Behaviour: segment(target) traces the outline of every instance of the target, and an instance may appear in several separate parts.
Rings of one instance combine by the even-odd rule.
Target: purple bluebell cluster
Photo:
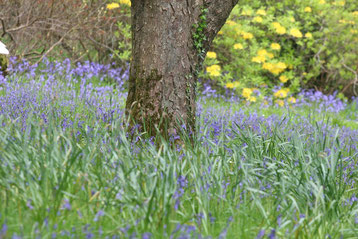
[[[303,107],[314,107],[317,113],[326,112],[338,113],[344,110],[349,106],[347,102],[337,97],[338,93],[336,92],[331,95],[326,95],[319,91],[313,90],[303,90],[296,95],[296,102],[289,104],[290,105],[296,108]],[[242,103],[243,99],[238,96],[234,91],[227,89],[224,94],[219,92],[214,88],[207,81],[202,85],[200,94],[203,100],[208,99],[218,99],[222,101],[234,103]],[[269,95],[263,97],[263,101],[261,103],[261,108],[266,108],[272,106],[278,106],[275,102],[275,97]],[[260,89],[255,89],[253,92],[255,96],[261,95]],[[283,86],[274,86],[273,92],[280,90]],[[358,98],[354,97],[352,99],[353,102],[358,102]],[[288,96],[285,100],[286,106],[289,100]]]
[[[73,66],[69,60],[61,62],[51,62],[46,59],[39,65],[31,65],[27,62],[15,63],[13,58],[13,63],[9,69],[11,76],[0,84],[0,115],[4,116],[12,120],[17,120],[25,128],[28,117],[34,117],[46,124],[50,115],[61,118],[61,125],[62,129],[71,128],[75,126],[82,128],[83,123],[89,120],[88,111],[92,112],[92,115],[98,123],[108,123],[115,118],[121,118],[123,114],[123,106],[126,95],[124,89],[124,85],[128,78],[128,69],[116,68],[110,65],[102,65],[97,63],[87,62]]]
[[[299,93],[298,96],[297,106],[308,106],[310,107],[315,106],[315,110],[320,113],[321,112],[329,111],[330,112],[338,113],[341,111],[345,110],[347,106],[347,102],[343,101],[343,100],[337,97],[337,92],[331,95],[324,95],[322,92],[313,90],[304,90]]]
[[[154,234],[161,230],[164,236],[170,238],[202,238],[209,233],[208,227],[219,227],[212,231],[217,238],[230,238],[230,227],[244,228],[253,238],[277,238],[282,236],[283,228],[294,234],[302,224],[308,227],[306,223],[318,221],[313,212],[326,210],[342,215],[356,206],[357,171],[358,131],[347,127],[338,127],[325,120],[318,121],[313,117],[291,113],[264,115],[258,110],[249,111],[236,108],[241,99],[229,92],[223,97],[206,85],[198,102],[197,113],[197,141],[187,149],[179,147],[174,152],[164,146],[158,153],[153,144],[147,144],[145,140],[125,148],[128,142],[115,123],[123,121],[123,109],[126,96],[125,85],[128,78],[128,70],[89,62],[74,65],[68,60],[61,62],[51,62],[45,59],[40,65],[31,65],[27,62],[15,63],[10,68],[11,75],[0,82],[0,121],[4,126],[18,126],[26,133],[30,127],[42,126],[41,130],[54,123],[57,130],[65,132],[75,130],[78,137],[93,132],[98,141],[78,143],[69,146],[67,141],[56,136],[54,141],[44,141],[54,148],[53,155],[38,147],[43,136],[32,135],[36,140],[28,139],[31,152],[40,152],[48,157],[33,153],[31,161],[16,150],[12,151],[14,163],[6,160],[9,155],[0,155],[0,169],[12,176],[30,173],[25,183],[21,182],[19,187],[28,193],[23,198],[13,193],[23,201],[23,210],[34,216],[39,208],[43,211],[32,233],[40,238],[42,233],[51,238],[81,236],[85,238],[155,238]],[[334,96],[325,96],[318,92],[304,91],[299,94],[296,107],[316,107],[317,112],[329,111],[337,113],[347,109],[348,104]],[[51,177],[48,195],[33,196],[27,190],[33,185],[32,189],[42,191],[44,176]],[[49,169],[34,159],[51,162],[54,153],[58,155],[53,175],[42,173]],[[42,199],[63,193],[64,196],[43,210]],[[1,217],[0,237],[9,235],[9,223]],[[59,179],[69,176],[68,184],[73,190],[69,193]],[[14,185],[14,179],[0,177],[1,185]],[[221,100],[232,104],[207,105],[209,99]],[[16,136],[8,136],[15,143],[8,145],[23,146]],[[251,220],[254,230],[246,230],[245,220]],[[22,238],[26,235],[12,231],[12,238]],[[97,130],[110,126],[116,129],[110,132]],[[74,215],[73,221],[66,224],[68,214]],[[358,224],[357,213],[351,217],[353,223]],[[115,230],[104,226],[105,222],[116,226]],[[18,169],[24,164],[26,173]],[[0,151],[4,143],[0,136]],[[73,161],[67,160],[68,155],[73,156]],[[137,230],[138,226],[143,229],[140,235]],[[270,212],[270,216],[260,214]]]

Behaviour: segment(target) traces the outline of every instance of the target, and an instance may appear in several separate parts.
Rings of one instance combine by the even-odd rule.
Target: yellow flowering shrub
[[[250,102],[249,98],[242,95],[244,88],[250,89],[257,88],[264,95],[272,94],[272,88],[278,86],[291,89],[286,99],[303,87],[314,88],[330,93],[336,90],[344,90],[345,95],[354,91],[354,82],[358,69],[358,1],[354,0],[290,0],[280,1],[242,0],[233,10],[231,16],[220,31],[207,55],[200,78],[216,81],[219,89],[230,89]],[[116,9],[123,15],[123,21],[118,22],[118,35],[120,40],[114,55],[121,63],[129,61],[131,52],[130,10],[131,0],[114,0],[107,3],[106,7],[108,14],[114,14]],[[251,93],[251,97],[258,101],[260,98]]]
[[[282,105],[281,100],[291,103],[295,103],[295,99],[291,95],[303,88],[314,88],[331,93],[335,90],[344,89],[346,94],[353,90],[352,86],[358,71],[358,0],[292,0],[278,1],[270,0],[263,2],[259,0],[243,0],[241,4],[235,7],[230,17],[214,41],[211,51],[216,52],[215,64],[222,67],[217,71],[206,68],[206,73],[201,74],[200,78],[210,78],[215,74],[215,79],[221,87],[230,89],[236,92],[248,101],[252,95],[252,89],[257,88],[264,95],[272,94],[272,88],[278,85],[281,90],[275,92],[277,105]],[[204,64],[209,67],[214,64],[208,56]],[[241,83],[234,87],[233,82]]]

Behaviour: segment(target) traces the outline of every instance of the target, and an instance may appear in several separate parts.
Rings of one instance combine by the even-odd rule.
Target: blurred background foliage
[[[315,89],[327,94],[338,92],[340,97],[344,98],[358,95],[358,4],[356,0],[285,0],[281,1],[267,0],[240,0],[238,5],[233,11],[229,19],[215,40],[205,60],[203,70],[200,75],[201,82],[222,93],[233,93],[239,95],[249,101],[258,101],[266,95],[272,94],[278,99],[287,98],[303,89]],[[103,63],[112,63],[125,69],[131,57],[130,0],[65,0],[61,1],[51,0],[16,0],[0,2],[1,39],[8,45],[12,54],[38,63],[45,57],[58,60],[69,58],[75,63],[88,60]]]
[[[229,20],[220,32],[214,43],[213,47],[205,62],[206,69],[201,76],[206,79],[214,78],[223,89],[228,88],[240,94],[249,101],[257,100],[250,91],[259,90],[266,93],[281,91],[281,99],[305,88],[313,88],[330,95],[336,91],[348,97],[357,96],[358,38],[358,2],[354,0],[292,0],[278,1],[242,0],[238,6],[234,9]],[[219,72],[212,71],[213,64],[221,67]]]
[[[45,57],[56,60],[60,60],[69,58],[74,62],[82,62],[87,60],[102,63],[107,63],[115,61],[117,64],[126,65],[129,60],[130,44],[130,15],[128,9],[124,8],[110,10],[106,8],[108,1],[104,0],[14,0],[10,1],[0,1],[0,38],[8,47],[12,55],[23,59],[24,58],[33,62],[39,62]]]

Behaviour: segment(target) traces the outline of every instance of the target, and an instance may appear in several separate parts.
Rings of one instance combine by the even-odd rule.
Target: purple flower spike
[[[269,239],[275,239],[276,237],[276,230],[274,229],[273,228],[268,236]]]
[[[262,239],[263,238],[265,234],[265,230],[263,228],[262,231],[261,229],[256,237],[256,239]]]

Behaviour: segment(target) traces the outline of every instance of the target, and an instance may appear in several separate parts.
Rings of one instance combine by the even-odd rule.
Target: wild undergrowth
[[[123,105],[126,94],[122,87],[125,83],[126,74],[94,63],[81,65],[74,68],[67,62],[61,63],[47,63],[46,67],[32,71],[31,67],[16,72],[0,84],[0,238],[224,238],[358,238],[357,175],[357,151],[358,133],[355,127],[349,127],[343,120],[354,120],[355,103],[344,102],[312,93],[297,97],[297,103],[285,108],[277,105],[248,104],[239,100],[213,98],[203,94],[198,102],[197,113],[197,134],[193,143],[189,142],[185,134],[181,135],[185,145],[178,146],[160,139],[151,139],[126,128],[123,112]],[[343,126],[335,123],[336,118]],[[106,82],[115,82],[115,86]]]
[[[147,139],[139,137],[136,143],[129,141],[120,120],[113,122],[110,129],[99,126],[89,131],[84,130],[79,138],[74,131],[62,131],[55,116],[50,116],[47,126],[31,119],[25,130],[2,116],[0,123],[7,126],[0,129],[0,192],[1,204],[0,208],[2,229],[0,236],[10,238],[14,235],[24,238],[53,238],[57,236],[97,238],[108,236],[143,238],[191,237],[206,236],[225,238],[252,238],[262,235],[274,235],[279,238],[324,238],[329,235],[334,238],[341,237],[358,237],[356,228],[358,208],[356,204],[357,157],[355,151],[341,143],[340,130],[327,129],[323,124],[309,125],[310,131],[298,126],[288,119],[283,122],[276,121],[271,127],[259,122],[256,126],[233,119],[229,135],[224,131],[216,132],[211,121],[200,126],[199,134],[193,145],[188,143],[182,148],[176,148],[164,142],[157,148]],[[201,119],[205,122],[204,111]]]

